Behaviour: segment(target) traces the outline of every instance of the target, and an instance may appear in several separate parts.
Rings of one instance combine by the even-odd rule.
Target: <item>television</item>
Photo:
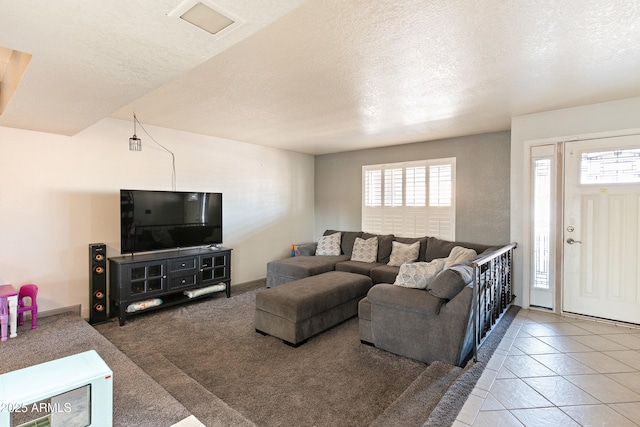
[[[121,254],[133,253],[221,244],[223,236],[222,207],[222,193],[169,191],[129,190],[121,189],[120,196]]]

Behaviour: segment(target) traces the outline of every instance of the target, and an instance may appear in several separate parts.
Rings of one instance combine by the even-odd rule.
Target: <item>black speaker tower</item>
[[[101,243],[89,244],[90,290],[90,324],[96,324],[108,321],[107,306],[107,301],[106,258],[106,245]]]

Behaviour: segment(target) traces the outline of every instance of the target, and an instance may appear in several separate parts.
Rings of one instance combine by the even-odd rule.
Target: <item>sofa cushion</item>
[[[475,250],[467,248],[460,246],[455,246],[451,251],[445,262],[444,269],[446,269],[456,264],[473,260],[478,256]]]
[[[379,263],[362,262],[358,261],[349,260],[340,262],[335,265],[335,270],[340,271],[360,274],[370,276],[371,271],[376,267],[384,265]]]
[[[379,235],[368,233],[363,233],[361,237],[365,239],[368,239],[372,237],[377,236],[378,240],[378,255],[377,262],[384,263],[388,263],[391,254],[392,248],[392,242],[394,239],[394,234],[383,235]]]
[[[370,270],[369,274],[374,284],[381,283],[385,283],[392,284],[394,283],[399,272],[399,267],[391,266],[384,264],[379,264]]]
[[[366,240],[359,237],[356,237],[354,244],[352,253],[351,258],[352,261],[358,261],[368,263],[372,263],[376,262],[377,258],[378,250],[378,240],[377,235]]]
[[[295,280],[335,270],[335,266],[337,262],[348,260],[348,257],[344,255],[338,256],[301,256],[272,261],[267,264],[267,287],[277,286]]]
[[[443,268],[445,263],[445,259],[440,258],[427,263],[423,262],[411,263],[406,263],[401,266],[394,285],[409,288],[426,289],[429,283]]]
[[[472,243],[460,242],[455,242],[443,240],[433,237],[428,237],[425,255],[425,261],[429,262],[437,258],[444,258],[448,257],[452,249],[456,246],[460,246],[475,250],[478,254],[483,252],[487,249],[493,246]]]
[[[439,274],[428,284],[427,289],[434,296],[447,300],[451,300],[469,284],[472,282],[473,276],[473,270],[469,263],[455,265],[444,270]]]
[[[319,239],[316,251],[316,256],[337,256],[341,255],[341,232],[337,232],[332,234],[323,236]]]
[[[392,241],[392,250],[389,261],[387,264],[391,266],[396,266],[398,267],[405,263],[409,263],[417,261],[419,256],[420,246],[420,242],[418,241],[411,243],[403,243],[396,241]]]

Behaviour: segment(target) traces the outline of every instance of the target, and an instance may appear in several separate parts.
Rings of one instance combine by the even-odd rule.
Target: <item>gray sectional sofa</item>
[[[317,256],[316,252],[317,242],[298,245],[300,255],[295,257],[272,261],[267,264],[267,273],[266,284],[267,288],[330,271],[343,271],[367,275],[371,278],[374,284],[383,283],[394,283],[401,267],[388,265],[392,251],[394,241],[407,244],[421,242],[417,262],[428,262],[438,258],[447,257],[455,246],[461,246],[475,250],[479,254],[483,253],[493,246],[471,243],[446,241],[433,237],[403,238],[392,235],[379,235],[358,231],[347,231],[327,230],[322,234],[326,236],[341,232],[341,255]],[[371,263],[351,260],[354,243],[357,237],[365,239],[377,236],[378,244],[378,250],[376,262]]]
[[[300,256],[269,262],[267,266],[267,287],[271,288],[331,271],[339,271],[364,275],[372,279],[373,286],[358,304],[360,336],[362,342],[393,353],[427,363],[439,361],[460,366],[468,359],[474,344],[474,325],[473,308],[474,291],[472,281],[474,274],[470,259],[440,270],[424,289],[405,287],[399,275],[400,271],[412,265],[431,265],[451,258],[452,250],[457,247],[472,249],[478,257],[486,256],[497,248],[491,246],[462,242],[450,242],[427,236],[419,238],[399,238],[392,235],[377,235],[361,232],[340,231],[340,254],[322,255],[316,254],[317,243],[299,245]],[[356,238],[377,240],[377,253],[373,262],[354,260],[354,245]],[[390,265],[398,262],[398,258],[392,254],[395,246],[404,246],[420,242],[416,261],[407,265]],[[327,236],[335,235],[336,230],[328,230],[322,235]],[[394,241],[405,245],[394,245]]]

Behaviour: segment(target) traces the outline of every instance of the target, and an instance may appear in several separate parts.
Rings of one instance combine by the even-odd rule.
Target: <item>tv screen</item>
[[[121,226],[121,254],[218,244],[222,243],[222,193],[134,190],[120,190]]]

